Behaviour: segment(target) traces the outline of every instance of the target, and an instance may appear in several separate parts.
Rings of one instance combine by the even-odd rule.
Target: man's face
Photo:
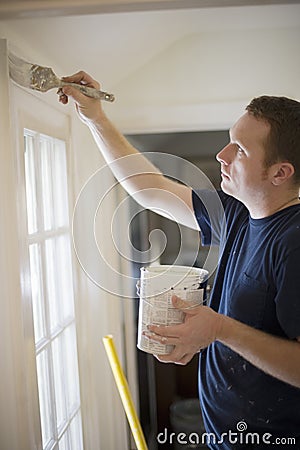
[[[247,112],[234,124],[230,131],[230,143],[219,152],[216,157],[221,165],[221,172],[222,178],[221,187],[224,192],[236,198],[241,201],[247,206],[259,201],[265,195],[270,184],[268,177],[269,170],[265,168],[265,147],[270,130],[269,124],[262,120],[258,120]]]

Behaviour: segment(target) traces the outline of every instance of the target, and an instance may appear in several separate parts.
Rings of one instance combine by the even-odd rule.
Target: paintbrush
[[[74,87],[87,96],[98,99],[113,102],[115,98],[114,95],[83,85],[65,82],[56,76],[52,69],[48,67],[44,67],[36,64],[32,64],[10,53],[8,58],[9,62],[9,73],[11,78],[18,84],[24,87],[42,92],[46,92],[51,89],[58,88],[69,85]]]

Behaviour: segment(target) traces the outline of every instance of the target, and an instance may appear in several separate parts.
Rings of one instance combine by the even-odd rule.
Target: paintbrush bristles
[[[9,54],[8,60],[9,64],[9,74],[12,79],[18,84],[25,87],[29,87],[31,82],[31,76],[30,72],[31,64],[28,63],[24,61],[12,54]]]

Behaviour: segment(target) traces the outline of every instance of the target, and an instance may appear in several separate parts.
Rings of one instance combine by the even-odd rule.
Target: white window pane
[[[74,318],[74,300],[71,245],[70,241],[67,179],[66,147],[63,141],[28,130],[25,134],[25,149],[26,191],[28,215],[28,228],[31,235],[29,248],[31,272],[31,281],[35,337],[36,343],[47,342],[47,347],[37,354],[37,373],[43,450],[83,450],[82,439],[77,351]]]
[[[56,250],[56,239],[52,238],[45,241],[45,260],[47,283],[47,297],[48,303],[50,331],[52,332],[58,325],[60,321],[59,318],[59,293],[60,289],[57,272],[57,266],[58,260]]]
[[[72,266],[70,243],[70,239],[68,234],[45,240],[45,261],[47,277],[47,292],[50,320],[50,328],[51,332],[59,325],[63,324],[65,320],[74,317],[74,294],[73,289]]]
[[[44,230],[50,230],[53,226],[53,209],[52,186],[52,172],[51,174],[52,146],[51,141],[45,137],[41,137],[40,140],[41,171],[42,193],[43,216],[44,220]]]
[[[57,430],[59,434],[63,426],[67,421],[66,402],[66,394],[64,386],[65,381],[65,377],[62,351],[63,351],[62,339],[62,335],[59,335],[52,343],[53,368],[54,376],[55,396],[56,408]]]
[[[43,449],[54,438],[53,425],[53,411],[51,402],[50,387],[50,383],[49,368],[47,350],[43,350],[37,357],[37,365],[38,385],[39,397],[40,409],[41,423],[42,435]]]
[[[74,317],[74,297],[72,275],[72,262],[71,255],[70,240],[69,235],[65,234],[58,237],[57,242],[57,265],[59,285],[60,295],[61,312],[63,320]]]
[[[55,151],[53,151],[53,168],[52,172],[53,176],[53,189],[54,199],[55,221],[56,227],[68,226],[69,222],[68,199],[67,176],[66,153],[65,143],[63,141],[55,140]]]
[[[71,449],[74,450],[83,450],[83,449],[82,428],[80,412],[79,411],[73,419],[70,425],[70,433]]]
[[[24,137],[25,153],[25,169],[26,191],[27,211],[28,233],[31,234],[37,231],[37,208],[36,185],[35,167],[34,146],[34,137],[26,133]]]
[[[80,405],[79,386],[78,370],[77,351],[76,340],[75,325],[73,324],[65,329],[64,333],[64,372],[66,373],[66,377],[65,381],[66,383],[65,387],[67,394],[67,401],[68,413],[70,414]]]
[[[31,286],[34,327],[35,341],[36,343],[45,336],[45,328],[43,288],[43,278],[41,262],[41,257],[40,246],[37,244],[33,244],[29,246],[30,266]]]

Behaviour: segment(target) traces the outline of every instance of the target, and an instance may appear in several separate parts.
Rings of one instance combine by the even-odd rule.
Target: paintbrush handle
[[[60,87],[65,86],[70,86],[74,87],[87,96],[93,98],[103,100],[110,102],[113,102],[115,99],[114,95],[103,91],[97,90],[97,89],[75,83],[71,83],[65,82],[60,80]]]

